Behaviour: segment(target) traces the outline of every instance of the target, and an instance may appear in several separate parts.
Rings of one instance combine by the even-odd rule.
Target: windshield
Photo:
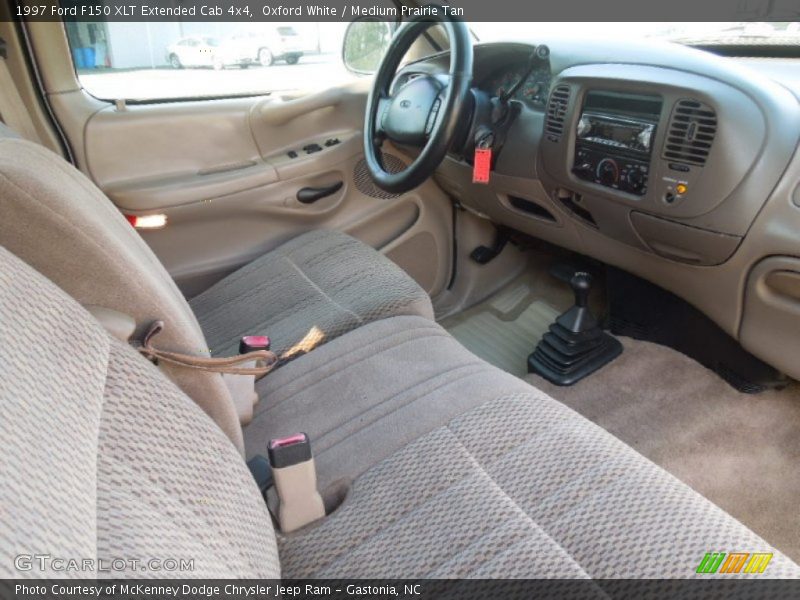
[[[626,39],[653,39],[676,42],[691,45],[800,45],[800,22],[719,22],[715,23],[669,22],[608,22],[598,23],[592,22],[556,23],[552,22],[532,23],[472,23],[471,28],[481,41],[535,40],[537,35]]]

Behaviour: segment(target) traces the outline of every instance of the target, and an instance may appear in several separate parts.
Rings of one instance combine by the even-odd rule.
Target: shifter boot
[[[597,320],[588,308],[588,301],[592,279],[588,273],[578,272],[569,281],[575,295],[575,305],[556,319],[528,359],[528,371],[537,374],[558,385],[567,386],[572,385],[613,360],[622,353],[622,345],[617,339],[601,329]]]

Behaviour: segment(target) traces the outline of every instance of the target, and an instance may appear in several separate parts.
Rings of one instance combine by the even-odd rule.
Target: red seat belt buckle
[[[269,337],[264,335],[253,335],[251,336],[243,336],[240,341],[239,348],[239,353],[243,354],[254,351],[261,350],[269,350],[270,348],[271,342]]]

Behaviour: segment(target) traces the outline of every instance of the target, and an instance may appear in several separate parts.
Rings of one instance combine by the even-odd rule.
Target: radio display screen
[[[608,147],[610,149],[626,150],[640,154],[650,155],[656,128],[661,111],[662,101],[658,96],[633,95],[601,91],[589,91],[586,96],[577,129],[578,140]]]

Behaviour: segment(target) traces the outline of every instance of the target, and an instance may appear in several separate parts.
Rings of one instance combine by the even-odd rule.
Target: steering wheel
[[[387,192],[400,193],[413,189],[431,176],[444,159],[457,134],[470,94],[473,54],[471,34],[465,23],[445,17],[425,16],[413,19],[403,24],[395,34],[375,76],[373,87],[368,98],[364,131],[364,149],[366,164],[375,184]],[[413,79],[391,95],[390,88],[400,62],[418,36],[437,23],[441,24],[447,33],[450,45],[450,63],[448,76],[423,75]],[[387,139],[401,144],[421,147],[420,155],[405,169],[396,173],[387,172],[383,167],[381,145]]]

